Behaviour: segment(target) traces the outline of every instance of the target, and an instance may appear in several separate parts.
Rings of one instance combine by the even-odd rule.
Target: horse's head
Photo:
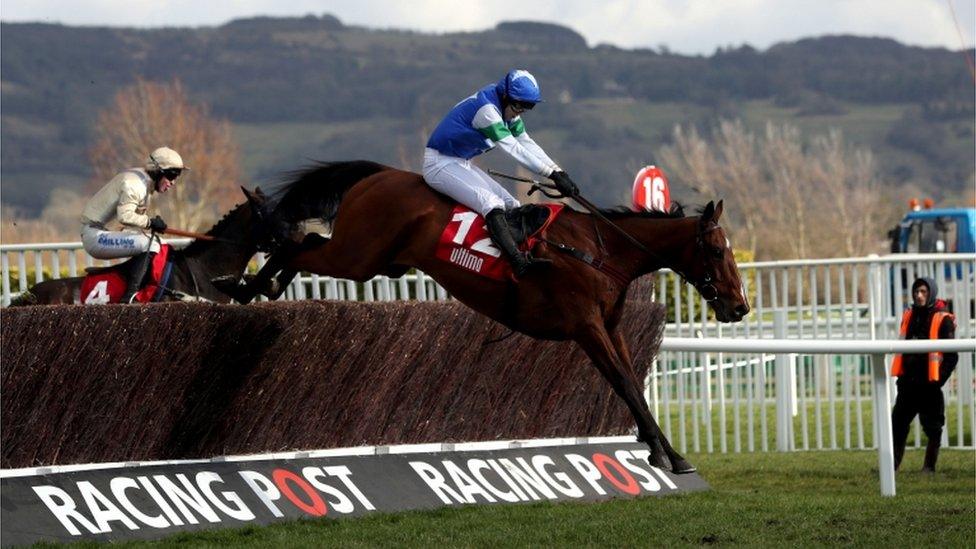
[[[267,197],[260,188],[256,188],[253,192],[241,186],[242,191],[251,207],[253,217],[252,230],[252,237],[257,244],[258,251],[271,252],[279,248],[282,243],[289,238],[292,229],[291,225],[276,219],[270,206]]]
[[[723,202],[719,201],[717,205],[710,201],[702,212],[697,224],[694,246],[684,258],[685,265],[682,274],[699,292],[715,312],[717,319],[722,322],[736,322],[742,319],[750,310],[743,288],[731,246],[725,232],[718,223],[723,210]]]

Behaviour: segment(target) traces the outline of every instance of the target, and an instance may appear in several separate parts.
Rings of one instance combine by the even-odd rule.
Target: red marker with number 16
[[[643,168],[638,172],[633,184],[632,199],[632,206],[635,211],[648,210],[655,210],[665,212],[669,211],[671,204],[670,190],[666,175],[660,168],[652,165]]]

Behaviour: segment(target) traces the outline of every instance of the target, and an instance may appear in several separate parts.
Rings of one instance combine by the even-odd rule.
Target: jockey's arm
[[[138,213],[138,209],[145,200],[145,188],[138,183],[126,181],[121,187],[121,191],[116,213],[118,221],[124,226],[142,229],[148,228],[150,221],[149,215]]]
[[[528,134],[524,130],[519,134],[512,133],[515,135],[517,141],[525,148],[534,154],[548,165],[553,168],[554,171],[560,171],[561,169]],[[547,176],[549,174],[541,174]]]
[[[511,156],[525,168],[544,177],[548,177],[558,166],[543,153],[541,156],[518,140],[504,122],[500,113],[493,105],[485,105],[476,114],[472,122],[473,126],[484,136]],[[520,133],[524,136],[524,126]],[[535,149],[542,150],[536,144]],[[522,123],[519,119],[517,126]]]

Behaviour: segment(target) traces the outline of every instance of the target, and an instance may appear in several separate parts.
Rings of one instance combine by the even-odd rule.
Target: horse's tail
[[[38,304],[38,297],[28,289],[11,300],[9,306],[13,307],[26,306],[30,306]]]
[[[370,161],[358,160],[340,162],[318,163],[309,168],[289,173],[285,184],[275,191],[273,199],[276,204],[274,208],[274,215],[279,221],[292,222],[316,218],[330,224],[336,216],[339,205],[344,195],[353,185],[374,174],[392,168]]]

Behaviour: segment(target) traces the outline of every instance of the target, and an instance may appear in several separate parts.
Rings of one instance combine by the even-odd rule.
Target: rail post
[[[891,402],[889,390],[889,380],[885,363],[885,355],[880,353],[871,354],[874,386],[874,409],[879,457],[879,468],[881,492],[882,496],[895,496],[896,491],[893,452],[892,429],[890,412],[891,408]]]
[[[2,273],[2,301],[1,305],[5,307],[9,305],[11,301],[10,274],[9,253],[3,251],[0,255],[0,262],[2,262],[2,269],[0,269]]]
[[[791,380],[795,377],[790,374],[790,363],[788,355],[783,352],[778,352],[775,356],[775,366],[776,374],[775,378],[776,400],[776,438],[777,450],[781,452],[791,451],[793,447],[792,434],[792,396],[795,389],[791,385]],[[782,308],[774,311],[774,333],[776,338],[782,340],[786,339],[786,310]]]

